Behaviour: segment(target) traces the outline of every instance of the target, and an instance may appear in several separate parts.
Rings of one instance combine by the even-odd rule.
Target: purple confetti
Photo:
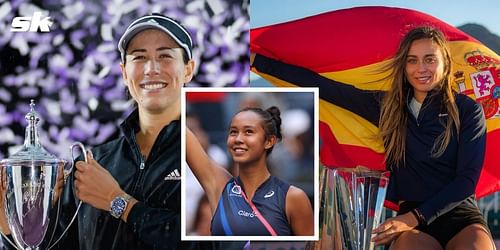
[[[33,8],[39,9],[54,19],[50,32],[44,33],[33,32],[15,33],[0,29],[0,50],[8,56],[0,58],[2,67],[0,93],[0,141],[0,157],[7,156],[13,143],[22,143],[26,123],[24,116],[29,109],[29,99],[35,99],[37,103],[36,109],[43,117],[47,133],[43,133],[45,146],[57,155],[68,155],[67,148],[74,140],[81,140],[84,144],[91,146],[108,141],[118,130],[119,123],[130,111],[132,106],[127,97],[119,65],[120,59],[116,44],[120,36],[132,20],[153,11],[163,13],[176,19],[185,25],[192,35],[194,44],[193,55],[198,70],[190,85],[205,86],[248,86],[248,56],[249,26],[247,9],[240,9],[248,5],[247,1],[214,0],[208,5],[205,0],[163,1],[158,0],[147,3],[141,0],[124,1],[120,0],[87,1],[59,0],[41,0],[34,5],[22,0],[14,0],[0,3],[0,9],[10,3],[10,10],[4,13],[4,20],[10,20],[17,15],[29,15]],[[109,41],[104,41],[101,32],[102,25],[106,25],[104,31]],[[215,9],[218,15],[211,16]],[[15,137],[8,135],[9,130]]]

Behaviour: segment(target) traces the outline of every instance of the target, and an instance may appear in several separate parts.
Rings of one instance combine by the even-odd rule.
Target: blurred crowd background
[[[197,64],[195,77],[189,86],[248,86],[249,0],[101,0],[57,0],[45,0],[35,1],[13,0],[0,2],[0,160],[16,152],[24,140],[25,115],[28,111],[31,98],[35,101],[37,110],[42,119],[40,135],[42,144],[52,153],[60,157],[69,158],[69,145],[78,140],[89,146],[100,144],[119,135],[118,125],[131,109],[133,105],[126,93],[119,66],[120,58],[117,48],[118,39],[132,21],[138,17],[155,12],[164,14],[180,21],[190,32],[194,41],[193,56]],[[35,11],[43,12],[43,17],[50,16],[53,23],[49,32],[10,32],[13,17],[20,16],[32,16]]]
[[[304,190],[308,196],[313,206],[314,188],[314,162],[320,159],[314,156],[314,94],[310,92],[188,92],[186,96],[186,124],[195,134],[210,157],[221,166],[225,167],[231,173],[237,177],[237,171],[226,149],[226,141],[230,122],[233,116],[240,110],[246,107],[259,107],[265,110],[272,106],[277,106],[281,112],[283,140],[276,145],[269,158],[268,165],[271,174],[287,182]],[[186,215],[186,235],[209,235],[211,214],[207,199],[201,187],[190,170],[186,167]]]

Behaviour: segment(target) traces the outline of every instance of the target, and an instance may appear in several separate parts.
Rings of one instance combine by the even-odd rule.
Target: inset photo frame
[[[267,87],[263,88],[182,88],[181,137],[181,154],[183,165],[181,169],[181,236],[181,240],[274,241],[317,241],[319,237],[319,140],[318,131],[319,111],[318,107],[319,97],[318,88],[282,88]]]

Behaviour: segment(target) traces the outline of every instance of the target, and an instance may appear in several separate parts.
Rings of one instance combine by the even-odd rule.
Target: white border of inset
[[[300,88],[288,87],[238,87],[226,88],[212,87],[208,88],[184,87],[181,92],[181,240],[186,241],[203,241],[207,240],[216,241],[301,241],[319,241],[319,149],[319,88],[315,87]],[[296,92],[313,93],[314,97],[314,117],[313,121],[314,131],[314,180],[314,236],[194,236],[186,235],[186,179],[186,147],[185,143],[186,113],[186,92],[227,92],[231,93],[260,92],[270,93],[277,92]]]

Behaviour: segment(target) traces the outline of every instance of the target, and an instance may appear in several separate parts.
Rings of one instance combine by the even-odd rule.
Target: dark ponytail
[[[270,135],[274,135],[277,137],[278,141],[280,141],[282,140],[281,127],[281,116],[280,118],[281,113],[279,109],[275,106],[272,106],[266,110],[271,116],[272,120],[274,121],[275,133],[269,133]]]

